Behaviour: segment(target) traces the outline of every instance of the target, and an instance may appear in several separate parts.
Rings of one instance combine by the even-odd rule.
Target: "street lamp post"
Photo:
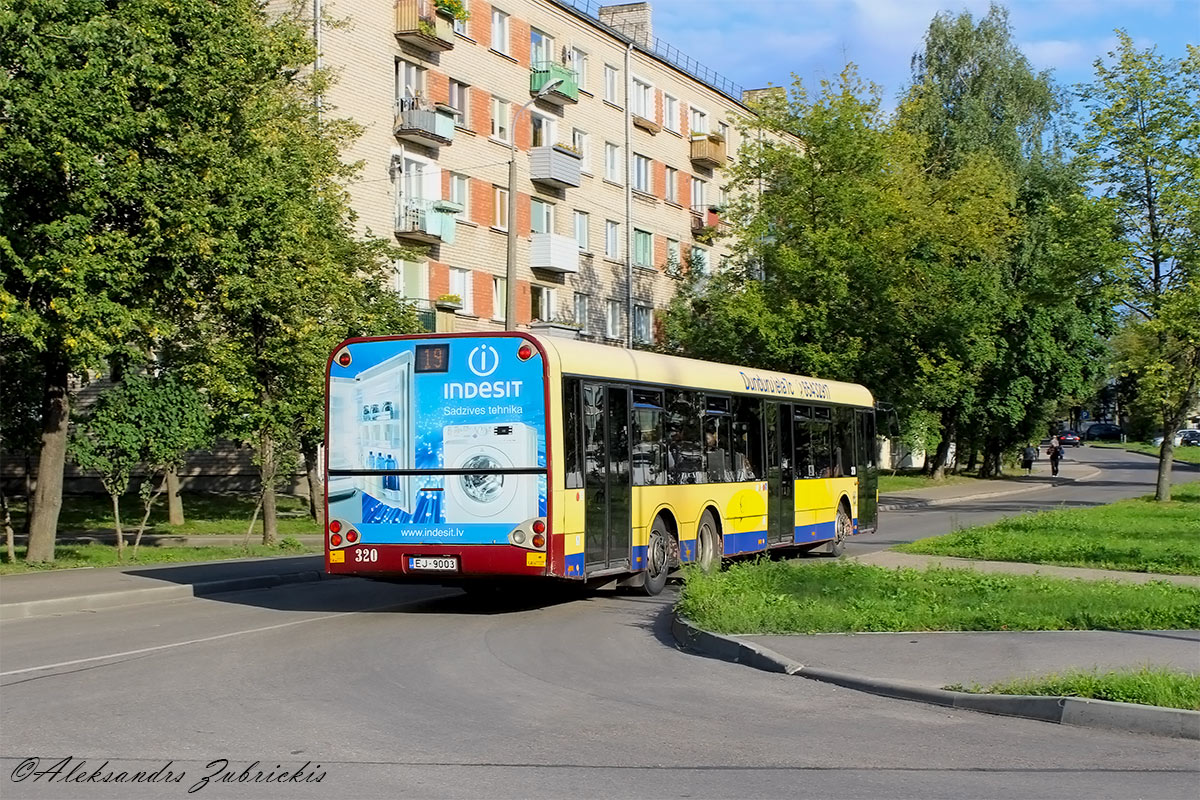
[[[516,219],[516,133],[520,117],[533,103],[555,89],[563,82],[563,78],[556,78],[547,82],[534,97],[520,107],[511,121],[510,138],[510,157],[508,169],[508,204],[507,227],[506,284],[506,297],[505,330],[516,330],[516,250],[517,242]]]

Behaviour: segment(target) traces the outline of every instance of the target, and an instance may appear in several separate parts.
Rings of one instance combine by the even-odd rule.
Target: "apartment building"
[[[669,273],[682,265],[699,270],[713,269],[728,252],[719,235],[729,167],[739,145],[734,117],[747,114],[740,89],[653,38],[649,3],[601,6],[586,0],[462,0],[470,16],[466,21],[449,18],[432,0],[325,0],[325,14],[346,24],[316,30],[324,66],[338,73],[338,83],[322,101],[328,113],[351,118],[366,129],[346,155],[365,164],[358,180],[348,188],[362,229],[419,249],[423,257],[395,264],[394,289],[435,313],[436,330],[499,330],[505,326],[510,233],[515,233],[515,320],[517,324],[619,345],[653,342],[656,310],[665,308],[677,285]],[[515,219],[507,210],[515,195]]]

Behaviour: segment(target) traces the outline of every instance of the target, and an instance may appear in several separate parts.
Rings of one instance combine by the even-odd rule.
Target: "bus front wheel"
[[[845,553],[846,541],[853,529],[852,523],[849,512],[845,505],[839,505],[835,525],[835,535],[829,544],[828,553],[835,557],[840,557]]]
[[[647,567],[644,573],[643,588],[646,594],[652,596],[657,595],[664,589],[671,566],[670,560],[671,546],[671,537],[661,517],[654,521],[650,533],[647,551]]]
[[[717,525],[711,510],[706,510],[702,516],[697,531],[695,549],[696,549],[695,562],[705,573],[711,571],[719,565],[721,558],[720,540],[717,531]]]

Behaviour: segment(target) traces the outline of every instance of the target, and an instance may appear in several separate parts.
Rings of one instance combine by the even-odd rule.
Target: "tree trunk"
[[[3,490],[3,483],[0,481],[0,513],[2,513],[5,532],[5,539],[7,563],[15,563],[16,558],[15,554],[14,535],[9,506],[6,495]]]
[[[43,406],[43,428],[37,480],[31,517],[26,559],[28,563],[54,562],[58,520],[61,507],[69,418],[68,372],[65,362],[54,360],[47,366]]]
[[[118,557],[118,561],[123,561],[124,557],[124,542],[119,509],[119,494],[112,493],[110,496],[112,501],[114,520],[114,526],[116,537],[116,542]]]
[[[277,540],[277,514],[275,488],[276,455],[274,442],[270,432],[263,432],[261,439],[260,462],[260,474],[262,485],[263,536],[262,544],[266,546],[274,545]]]
[[[304,448],[303,455],[307,471],[307,481],[309,496],[309,514],[323,529],[325,524],[324,515],[324,494],[322,482],[319,476],[318,452],[316,448]]]
[[[168,500],[168,524],[174,526],[184,525],[185,520],[184,511],[180,494],[180,486],[178,470],[175,466],[170,466],[165,471],[165,481]]]
[[[949,453],[950,448],[955,438],[957,414],[952,412],[943,416],[942,437],[937,448],[932,469],[929,474],[934,481],[942,481],[945,477],[945,466]]]
[[[27,450],[24,455],[25,468],[24,481],[24,486],[26,506],[24,520],[22,526],[22,533],[28,535],[30,531],[31,521],[33,510],[33,503],[35,487],[35,481],[33,477],[33,469],[32,458]]]

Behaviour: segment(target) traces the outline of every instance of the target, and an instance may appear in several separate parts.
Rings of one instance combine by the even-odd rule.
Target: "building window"
[[[727,187],[723,186],[718,189],[718,198],[717,205],[723,210],[727,209],[729,202]]]
[[[588,134],[577,128],[572,130],[572,144],[581,157],[581,171],[590,174],[589,163],[589,139]]]
[[[509,15],[493,7],[492,12],[491,37],[491,49],[507,55],[510,51],[509,36]]]
[[[606,180],[616,183],[622,183],[622,177],[620,173],[620,159],[619,157],[620,149],[618,145],[611,143],[606,143],[605,148],[605,176]]]
[[[467,28],[467,21],[456,18],[453,21],[453,31],[466,37],[468,35]],[[470,9],[470,0],[461,0],[462,6],[469,17]]]
[[[729,132],[729,127],[727,123],[722,121],[718,123],[718,132],[722,139],[728,140]]]
[[[607,258],[617,259],[619,256],[619,235],[620,223],[612,220],[606,220],[605,254]]]
[[[427,299],[428,294],[426,281],[427,275],[426,265],[422,262],[399,261],[395,267],[396,275],[393,284],[394,289],[405,299]]]
[[[493,186],[493,210],[492,227],[502,230],[507,230],[508,206],[509,191],[505,188]]]
[[[459,313],[468,314],[472,313],[473,304],[471,292],[472,284],[470,271],[451,267],[449,281],[449,294],[458,295],[462,300],[463,307]]]
[[[530,37],[531,41],[530,56],[532,65],[537,66],[556,61],[553,37],[539,30],[531,28]]]
[[[671,270],[678,270],[681,266],[681,260],[680,241],[668,238],[666,244],[666,267]]]
[[[554,132],[555,119],[537,112],[530,112],[531,134],[531,146],[535,147],[550,146],[556,144]]]
[[[465,128],[469,126],[469,111],[470,107],[469,96],[469,85],[452,79],[449,84],[449,104],[456,112],[455,125]]]
[[[702,275],[707,274],[708,270],[708,254],[705,249],[697,246],[692,246],[690,259],[691,261],[690,266],[691,270],[697,274]]]
[[[653,312],[651,307],[637,305],[634,309],[634,332],[635,340],[642,343],[648,343],[652,342],[652,322]]]
[[[678,172],[675,168],[665,167],[665,199],[670,202],[674,203],[678,203]]]
[[[634,232],[634,264],[643,267],[653,267],[653,237],[651,232],[635,229]]]
[[[690,131],[694,134],[704,134],[708,133],[708,121],[706,112],[700,110],[693,107],[690,110]]]
[[[549,321],[555,318],[555,297],[556,293],[553,288],[533,284],[531,288],[531,317],[533,321]]]
[[[492,277],[492,297],[493,319],[502,321],[506,319],[507,298],[506,287],[506,279],[499,277]]]
[[[620,105],[619,80],[619,70],[615,67],[605,64],[605,78],[604,99],[613,104]]]
[[[570,67],[575,71],[576,75],[577,84],[581,90],[587,91],[588,75],[588,58],[587,53],[577,48],[572,48],[568,56]]]
[[[590,217],[588,213],[578,210],[574,212],[574,233],[579,249],[586,252],[590,250],[589,233],[589,223]]]
[[[469,209],[469,188],[470,180],[468,176],[457,173],[451,173],[450,178],[450,193],[449,200],[462,206],[463,211],[458,212],[458,217],[465,220],[466,209]]]
[[[510,132],[509,123],[510,105],[508,101],[497,98],[493,98],[491,102],[491,136],[499,141],[510,142]]]
[[[634,154],[633,159],[632,181],[633,189],[646,193],[652,193],[651,166],[651,159],[638,154]]]
[[[589,315],[589,295],[577,292],[574,295],[574,314],[573,319],[575,323],[583,333],[587,333],[589,329],[588,321]]]
[[[606,310],[606,336],[610,338],[619,338],[621,327],[621,301],[611,299],[607,301]]]
[[[691,204],[692,210],[702,213],[706,210],[705,197],[705,181],[697,177],[692,177],[691,182]]]
[[[663,122],[666,129],[676,133],[680,133],[679,101],[674,97],[664,93],[663,100],[664,119]]]
[[[416,98],[423,96],[424,84],[424,69],[413,63],[400,59],[396,59],[395,64],[394,89],[394,96],[396,103],[396,111],[409,110]]]
[[[554,205],[536,197],[531,199],[531,227],[532,233],[546,234],[554,232]]]
[[[654,114],[653,88],[650,84],[635,77],[632,81],[632,92],[630,100],[631,113],[648,120],[653,120]]]

